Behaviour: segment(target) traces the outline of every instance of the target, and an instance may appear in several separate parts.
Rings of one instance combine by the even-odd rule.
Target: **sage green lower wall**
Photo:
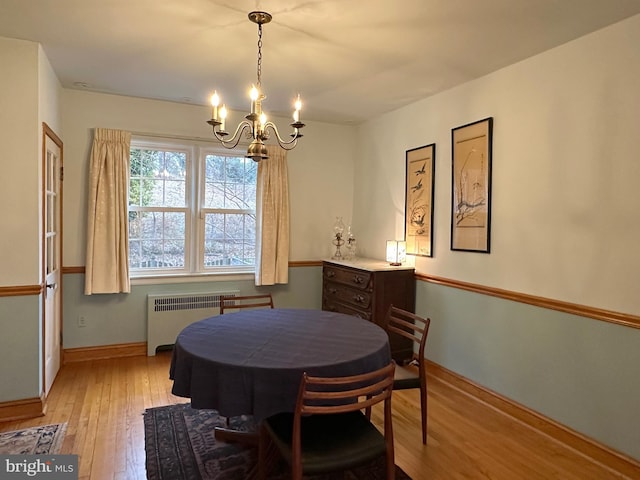
[[[620,452],[640,460],[640,344],[640,330],[444,286],[418,281],[416,312],[432,319],[427,348],[427,357],[442,366]],[[146,342],[146,295],[157,293],[201,292],[237,289],[244,293],[271,292],[277,306],[293,308],[321,308],[321,267],[295,267],[290,269],[289,284],[270,287],[255,287],[251,281],[215,282],[183,284],[134,286],[130,295],[104,295],[84,296],[83,291],[84,275],[64,275],[64,348]],[[0,307],[15,314],[25,307],[25,300],[14,300],[10,310],[5,299]],[[77,327],[78,315],[85,315],[87,327]],[[14,360],[28,366],[20,352],[14,352]],[[5,376],[16,372],[4,361]],[[15,328],[14,335],[27,335],[21,328]],[[3,342],[11,342],[3,335]]]
[[[618,451],[640,460],[640,330],[435,284],[418,281],[416,313],[432,318],[427,345],[427,358],[448,369]]]
[[[147,295],[156,294],[199,293],[232,290],[239,290],[242,294],[271,293],[276,307],[321,309],[321,267],[294,267],[289,269],[289,284],[281,285],[256,287],[253,280],[239,281],[222,281],[218,280],[206,282],[151,285],[133,285],[130,294],[84,295],[84,274],[64,274],[63,299],[63,314],[64,320],[63,333],[64,349],[73,348],[141,342],[147,341]],[[86,327],[78,327],[78,319],[82,315],[86,321]]]
[[[40,295],[29,295],[27,296],[16,296],[0,297],[0,402],[38,398],[41,392],[41,354],[42,350],[40,342]]]

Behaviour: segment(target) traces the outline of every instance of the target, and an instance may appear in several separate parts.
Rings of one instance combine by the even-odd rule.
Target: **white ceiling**
[[[231,109],[248,109],[247,90],[256,79],[257,27],[246,18],[251,10],[263,10],[273,14],[273,21],[264,26],[262,85],[268,97],[263,106],[268,113],[288,116],[294,95],[300,92],[304,101],[303,118],[340,123],[357,123],[368,117],[390,111],[501,68],[640,12],[640,0],[217,0],[0,0],[0,36],[40,42],[63,86],[107,93],[206,105],[214,87]]]

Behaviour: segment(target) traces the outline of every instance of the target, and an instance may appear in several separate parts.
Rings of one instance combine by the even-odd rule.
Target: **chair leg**
[[[421,412],[422,441],[425,446],[427,442],[427,395],[426,388],[420,388]]]
[[[389,451],[388,449],[386,456],[386,479],[389,480],[395,480],[395,474],[396,470],[395,463],[394,454],[393,450]]]

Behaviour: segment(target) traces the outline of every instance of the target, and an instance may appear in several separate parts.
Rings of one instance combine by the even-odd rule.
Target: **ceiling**
[[[246,18],[252,9],[271,12],[274,20],[263,27],[262,87],[268,97],[262,106],[269,114],[289,116],[294,95],[301,93],[303,101],[302,119],[340,123],[358,123],[481,76],[631,16],[640,13],[640,0],[224,0],[0,0],[0,36],[40,42],[63,86],[67,88],[204,105],[215,88],[229,108],[245,111],[249,108],[248,89],[256,81],[257,27]]]

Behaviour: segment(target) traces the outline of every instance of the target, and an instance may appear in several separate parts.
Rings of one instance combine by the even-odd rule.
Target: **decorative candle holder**
[[[346,259],[351,260],[355,259],[356,249],[356,240],[352,232],[351,227],[350,225],[348,228],[347,238],[346,242],[347,254]]]
[[[345,242],[342,237],[344,230],[344,224],[341,217],[336,217],[336,221],[334,225],[334,233],[335,237],[332,242],[336,247],[336,250],[332,258],[333,259],[342,259],[343,257],[340,248]]]

